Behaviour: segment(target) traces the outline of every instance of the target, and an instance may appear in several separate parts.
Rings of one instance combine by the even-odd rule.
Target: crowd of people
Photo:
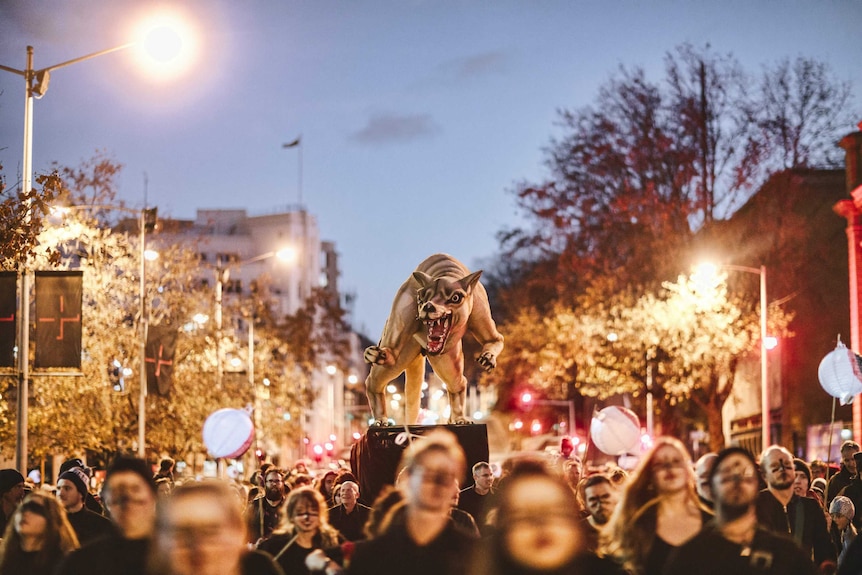
[[[53,491],[27,489],[25,479],[16,469],[0,469],[0,575],[303,575],[311,573],[358,575],[410,574],[561,575],[815,574],[862,575],[862,538],[856,537],[862,521],[856,512],[862,502],[862,451],[850,440],[841,445],[841,466],[835,473],[821,461],[806,462],[775,444],[756,456],[736,446],[692,460],[684,444],[672,437],[659,437],[631,471],[585,467],[573,452],[563,449],[559,461],[521,457],[506,462],[499,471],[486,461],[468,464],[455,435],[441,428],[415,440],[405,449],[397,477],[370,501],[363,498],[358,478],[347,468],[312,473],[302,461],[286,470],[264,462],[249,485],[213,479],[174,478],[174,460],[164,457],[156,471],[145,460],[119,456],[108,468],[98,494],[89,469],[77,458],[62,465]],[[468,472],[473,481],[462,489],[458,484]]]

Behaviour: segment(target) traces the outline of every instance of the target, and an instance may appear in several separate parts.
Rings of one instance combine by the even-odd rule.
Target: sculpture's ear
[[[475,283],[477,283],[482,273],[482,270],[479,270],[462,278],[459,282],[462,287],[465,291],[469,291]]]
[[[421,289],[424,289],[430,286],[434,282],[433,278],[423,272],[419,271],[414,271],[412,275],[419,284]]]

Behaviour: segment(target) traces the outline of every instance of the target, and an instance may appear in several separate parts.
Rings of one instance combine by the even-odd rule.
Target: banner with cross
[[[35,323],[36,343],[34,364],[35,368],[63,368],[80,370],[82,350],[82,315],[83,271],[36,271],[35,276]]]
[[[15,355],[17,324],[17,272],[3,271],[0,274],[0,368],[10,368],[15,366]]]
[[[166,396],[170,394],[172,383],[173,365],[177,334],[177,330],[171,326],[155,325],[148,328],[147,333],[146,354],[145,358],[147,378],[147,389],[148,393]]]

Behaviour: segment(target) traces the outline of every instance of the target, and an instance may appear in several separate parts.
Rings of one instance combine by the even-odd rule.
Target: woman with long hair
[[[322,495],[312,487],[301,487],[290,492],[283,507],[281,523],[270,538],[260,543],[258,549],[270,554],[282,568],[286,574],[298,574],[311,573],[306,564],[306,558],[316,549],[325,550],[338,547],[340,543],[338,531],[328,523],[328,509]]]
[[[0,575],[50,575],[63,557],[80,546],[75,532],[68,520],[65,511],[56,498],[37,492],[28,494],[15,511],[5,531],[0,547]]]
[[[655,440],[653,448],[646,454],[624,487],[621,498],[601,539],[600,552],[615,559],[625,568],[636,575],[659,575],[671,551],[693,537],[711,517],[711,513],[700,503],[696,490],[696,481],[690,456],[682,443],[673,437],[660,437]]]
[[[328,507],[332,507],[336,505],[333,499],[333,488],[338,474],[333,470],[328,470],[323,476],[318,479],[317,484],[317,489],[325,500]]]

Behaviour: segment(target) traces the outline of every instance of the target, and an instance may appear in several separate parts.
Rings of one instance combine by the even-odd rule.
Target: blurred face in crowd
[[[574,488],[576,487],[580,481],[581,477],[581,470],[580,466],[577,462],[573,461],[567,461],[565,464],[565,478],[568,484]]]
[[[534,570],[554,570],[568,563],[581,549],[582,539],[576,512],[571,501],[571,493],[564,492],[565,487],[547,477],[537,476],[524,476],[507,485],[505,518],[501,518],[505,549],[511,559],[520,566]]]
[[[335,474],[327,474],[323,480],[324,485],[324,489],[326,493],[332,493],[333,486],[336,478]]]
[[[316,502],[304,498],[298,502],[291,517],[291,521],[295,527],[296,533],[316,533],[320,528],[320,509]]]
[[[608,482],[602,482],[585,488],[584,493],[584,498],[587,510],[597,524],[602,525],[606,524],[615,508],[619,498],[617,490]]]
[[[762,471],[764,479],[769,487],[779,491],[790,488],[793,484],[796,478],[796,473],[795,468],[791,454],[785,450],[776,448],[767,450],[763,456],[761,463]]]
[[[477,490],[484,492],[490,490],[493,482],[493,474],[489,466],[481,466],[473,475]]]
[[[41,502],[33,499],[29,499],[17,508],[13,516],[14,528],[18,533],[22,539],[30,538],[39,539],[45,536],[47,531],[47,512]]]
[[[850,522],[849,518],[843,515],[836,513],[830,513],[833,523],[839,531],[844,531],[848,526]]]
[[[809,481],[807,476],[804,472],[800,471],[795,471],[794,477],[793,488],[793,492],[797,495],[801,497],[806,497],[809,489]]]
[[[84,500],[83,496],[78,490],[74,483],[67,479],[60,479],[57,483],[57,496],[60,502],[68,512],[76,512],[83,506]]]
[[[3,503],[8,505],[11,509],[19,504],[23,499],[25,494],[24,483],[20,482],[14,486],[2,495]]]
[[[245,531],[238,508],[229,493],[210,490],[181,492],[165,500],[165,505],[160,510],[159,528],[156,535],[159,554],[170,564],[172,575],[219,575],[238,572],[241,555],[245,552]]]
[[[851,475],[854,475],[858,473],[857,464],[853,455],[860,450],[853,448],[847,448],[841,451],[842,459],[842,463]]]
[[[448,513],[458,477],[461,471],[457,462],[452,460],[444,451],[434,450],[423,454],[409,472],[406,485],[406,498],[409,505],[419,510],[433,512]]]
[[[695,466],[696,487],[699,497],[712,502],[713,498],[709,481],[709,476],[718,454],[711,453],[699,458]]]
[[[717,508],[723,512],[727,519],[732,519],[740,516],[751,508],[754,504],[759,492],[759,481],[756,468],[748,458],[741,454],[731,454],[724,459],[715,470],[711,485]]]
[[[284,496],[284,483],[281,473],[277,471],[271,471],[266,474],[265,479],[265,494],[267,500],[274,501],[280,501]]]
[[[112,519],[124,536],[129,539],[137,539],[149,537],[152,532],[155,521],[155,514],[156,496],[144,479],[136,473],[128,471],[118,471],[111,474],[105,484],[105,503],[109,510]]]
[[[671,494],[685,489],[690,479],[690,472],[686,458],[677,448],[670,445],[663,445],[655,451],[650,468],[653,475],[653,482],[658,494]]]
[[[358,486],[353,481],[347,481],[342,484],[341,491],[341,496],[343,504],[346,508],[351,509],[356,505],[359,494]]]

